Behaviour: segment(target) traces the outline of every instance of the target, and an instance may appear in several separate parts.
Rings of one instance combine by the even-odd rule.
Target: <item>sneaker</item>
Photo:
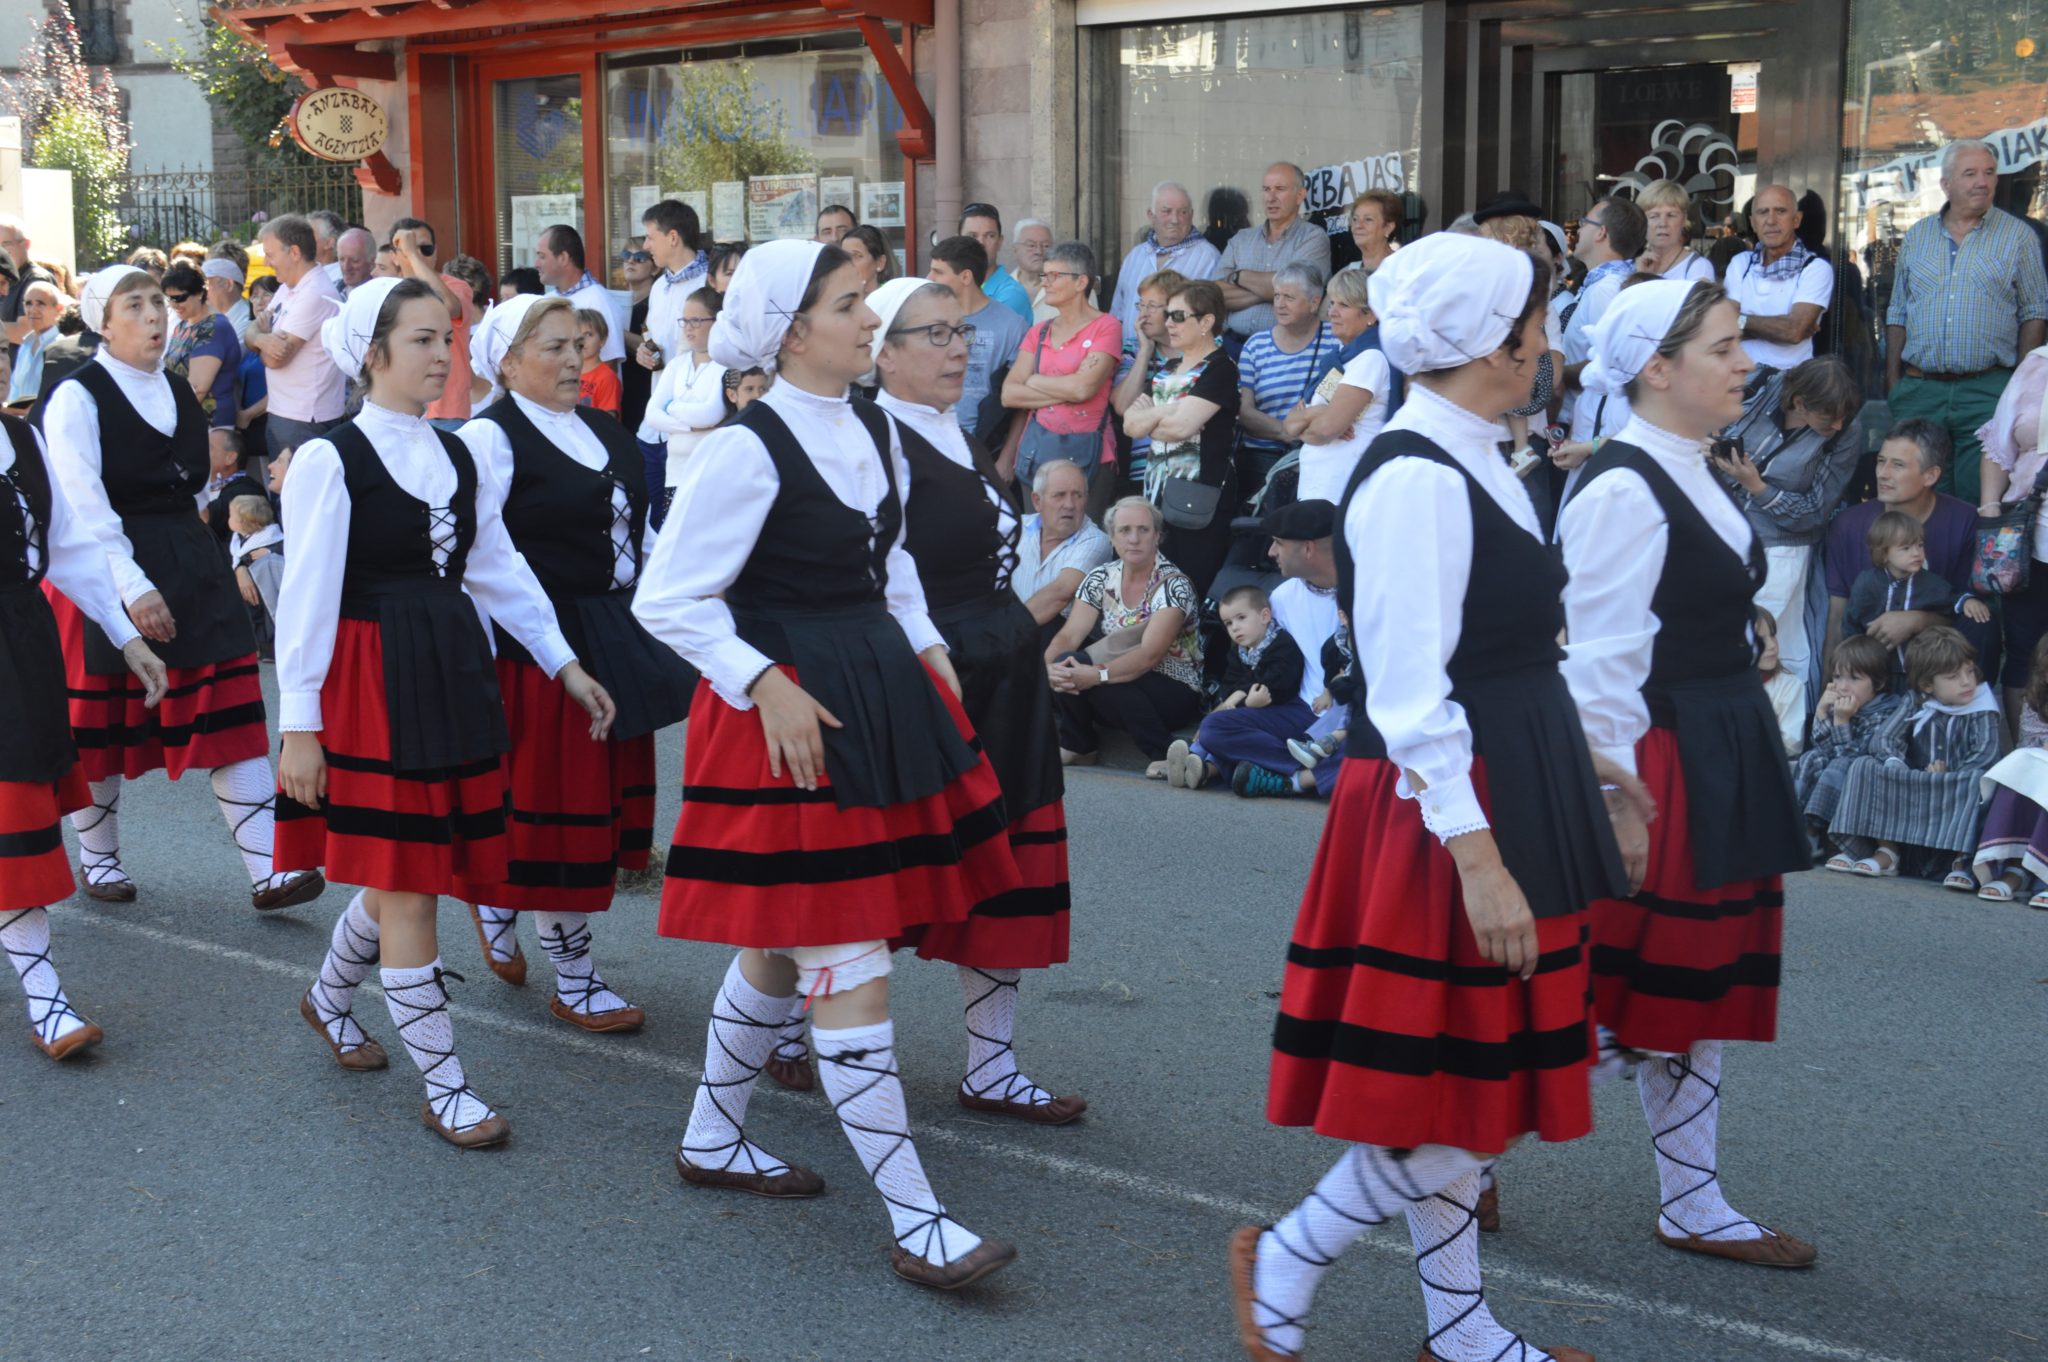
[[[1280,775],[1249,762],[1240,762],[1233,771],[1232,791],[1243,798],[1290,795],[1299,793],[1293,778]]]
[[[1185,764],[1190,753],[1190,744],[1186,741],[1177,739],[1170,744],[1164,763],[1165,776],[1170,788],[1180,789],[1186,787],[1185,776]]]
[[[1329,739],[1306,741],[1299,739],[1289,739],[1286,744],[1290,753],[1303,768],[1312,771],[1335,753],[1325,745]]]

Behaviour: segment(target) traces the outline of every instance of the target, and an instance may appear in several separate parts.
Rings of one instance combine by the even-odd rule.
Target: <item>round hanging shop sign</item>
[[[328,161],[351,162],[365,159],[384,149],[389,133],[389,119],[381,103],[360,91],[341,87],[329,87],[307,93],[295,103],[288,119],[293,139],[311,155]]]

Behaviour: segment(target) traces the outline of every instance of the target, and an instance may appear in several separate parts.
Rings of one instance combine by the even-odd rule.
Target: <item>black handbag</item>
[[[1204,484],[1188,478],[1171,477],[1164,480],[1159,487],[1157,503],[1163,517],[1170,526],[1191,531],[1205,529],[1211,524],[1217,512],[1223,493],[1223,488]]]

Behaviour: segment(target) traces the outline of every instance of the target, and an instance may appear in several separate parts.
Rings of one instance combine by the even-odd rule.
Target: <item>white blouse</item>
[[[456,432],[478,464],[479,500],[488,500],[494,515],[501,517],[514,477],[514,455],[509,438],[497,421],[473,418]],[[556,448],[586,469],[601,470],[609,464],[609,454],[598,437],[574,411],[556,412],[513,392],[514,403]],[[623,487],[613,484],[611,537],[613,542],[615,589],[634,585],[634,562],[630,547],[630,502]],[[649,520],[643,535],[642,559],[652,551],[656,531]]]
[[[314,439],[297,449],[284,486],[284,520],[294,528],[280,591],[277,648],[281,731],[317,731],[323,728],[320,693],[330,667],[339,620],[352,507],[339,452],[328,439]],[[497,502],[479,494],[475,510],[476,526],[462,583],[484,611],[518,640],[551,678],[575,658],[556,621],[551,604],[504,530]],[[450,509],[458,478],[435,429],[422,418],[395,412],[366,400],[355,421],[398,486],[433,509],[436,532],[433,554],[437,567],[446,565],[453,542],[437,531],[453,524]]]
[[[954,411],[950,409],[943,410],[902,400],[884,390],[877,394],[876,402],[901,424],[915,431],[956,466],[980,475]],[[981,481],[985,493],[998,512],[998,529],[1007,538],[1021,533],[1020,517],[1012,506],[984,477]]]
[[[1659,623],[1650,606],[1664,569],[1669,542],[1669,524],[1645,480],[1632,470],[1614,468],[1589,484],[1567,502],[1558,525],[1570,578],[1565,595],[1569,643],[1563,672],[1576,700],[1591,747],[1628,771],[1635,771],[1635,744],[1649,728],[1649,712],[1640,690],[1648,676]],[[1706,442],[1675,435],[1636,416],[1613,438],[1643,448],[1701,512],[1718,537],[1747,562],[1755,534],[1748,520],[1706,465]]]
[[[698,668],[722,699],[740,711],[753,707],[746,690],[772,662],[738,637],[731,612],[719,596],[738,579],[755,547],[780,484],[766,446],[745,426],[725,426],[706,436],[684,468],[674,500],[635,598],[634,613],[644,627]],[[762,399],[782,418],[835,497],[872,518],[889,489],[870,436],[845,397],[822,397],[778,381]],[[928,617],[922,585],[900,531],[886,558],[886,603],[915,651],[944,644]],[[891,422],[891,454],[899,496],[908,494],[909,472]]]
[[[28,537],[26,566],[32,571],[43,568],[49,581],[105,631],[116,647],[122,647],[140,635],[128,617],[110,571],[108,554],[73,507],[63,482],[52,478],[49,522],[44,533],[47,562],[43,561],[32,533]],[[13,471],[16,461],[13,442],[0,433],[0,478]],[[33,523],[26,497],[17,492],[13,495],[15,514],[27,532]],[[31,430],[48,466],[48,452],[41,433]]]
[[[1400,792],[1419,801],[1426,826],[1442,840],[1490,826],[1471,782],[1472,733],[1462,706],[1451,699],[1447,666],[1460,641],[1465,596],[1470,582],[1474,535],[1466,478],[1428,459],[1404,458],[1391,461],[1362,484],[1346,510],[1343,529],[1354,563],[1354,593],[1350,610],[1356,657],[1366,679],[1366,715],[1385,742],[1390,759],[1404,771]],[[1528,494],[1497,449],[1507,430],[1416,383],[1386,429],[1415,431],[1433,441],[1466,470],[1523,531],[1540,540],[1542,527]],[[1415,791],[1409,773],[1427,788]]]
[[[666,439],[668,454],[664,485],[674,488],[679,482],[684,461],[707,434],[727,417],[724,390],[725,366],[707,360],[700,363],[691,353],[668,362],[658,374],[643,420],[642,431]]]
[[[58,384],[47,400],[42,426],[49,439],[52,467],[81,523],[101,543],[123,602],[130,605],[156,588],[135,562],[132,547],[107,496],[102,480],[103,456],[97,402],[81,382]],[[138,414],[151,426],[167,436],[174,433],[177,420],[176,403],[168,376],[160,369],[145,371],[118,360],[102,345],[91,360],[106,369]],[[195,510],[204,501],[203,496],[195,496]]]

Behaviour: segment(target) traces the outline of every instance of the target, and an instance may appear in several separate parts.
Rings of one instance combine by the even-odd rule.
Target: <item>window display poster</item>
[[[747,236],[750,241],[785,239],[811,239],[815,233],[819,182],[815,173],[753,177],[747,181]]]
[[[1399,151],[1369,155],[1357,160],[1317,167],[1305,172],[1307,199],[1303,211],[1307,218],[1322,225],[1331,236],[1342,238],[1349,235],[1349,211],[1357,196],[1370,189],[1386,189],[1400,195],[1406,189],[1405,168]]]
[[[577,226],[580,216],[578,209],[579,195],[567,194],[510,195],[510,249],[515,261],[530,261],[541,232],[551,226],[558,224]]]
[[[631,185],[628,190],[626,220],[621,230],[621,241],[643,235],[642,220],[646,212],[665,197],[658,185],[654,184]]]
[[[904,186],[902,181],[890,182],[871,182],[860,185],[859,221],[878,228],[899,228],[905,225]]]
[[[818,180],[819,206],[820,212],[825,206],[839,205],[858,213],[855,195],[855,178],[851,176],[825,176]]]
[[[708,192],[703,190],[685,190],[677,193],[672,196],[691,208],[696,215],[702,233],[715,239],[715,234],[711,232],[710,201]]]
[[[715,240],[733,242],[744,241],[747,236],[746,205],[746,183],[742,181],[714,182],[711,192],[712,214],[712,232]]]

